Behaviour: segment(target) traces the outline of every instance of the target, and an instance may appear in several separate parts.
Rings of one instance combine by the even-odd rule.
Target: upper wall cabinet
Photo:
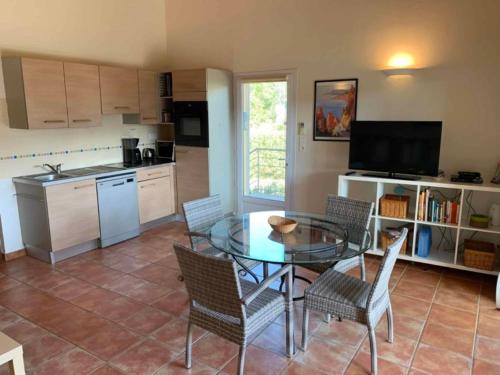
[[[207,82],[205,69],[198,69],[194,70],[180,70],[172,72],[173,92],[173,97],[174,101],[202,101],[206,100]]]
[[[139,113],[139,104],[138,73],[137,69],[106,66],[99,66],[101,94],[102,113],[105,114]]]
[[[13,128],[29,129],[60,128],[68,127],[68,121],[65,84],[63,63],[59,61],[46,60],[16,57],[2,57],[6,95],[10,125]]]
[[[127,124],[157,124],[160,122],[159,113],[159,76],[157,72],[151,71],[139,70],[138,73],[139,101],[139,114],[124,114],[123,118],[123,122]]]
[[[76,63],[69,63],[65,62],[64,67],[67,101],[69,127],[91,127],[101,125],[101,103],[99,79],[99,70],[97,65],[93,65]]]

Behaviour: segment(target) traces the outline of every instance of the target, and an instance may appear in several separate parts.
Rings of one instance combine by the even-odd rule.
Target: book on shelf
[[[420,192],[418,199],[418,221],[426,221],[434,223],[451,224],[458,224],[458,218],[460,205],[457,200],[451,199],[452,200],[438,198],[436,194],[435,195],[429,187]]]

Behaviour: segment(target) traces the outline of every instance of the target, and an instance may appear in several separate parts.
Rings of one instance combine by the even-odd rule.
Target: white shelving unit
[[[470,227],[465,214],[467,207],[464,197],[470,192],[480,192],[494,194],[498,194],[497,202],[500,202],[500,186],[495,184],[487,183],[481,185],[457,183],[431,178],[423,178],[415,181],[378,177],[367,177],[356,174],[347,176],[340,174],[338,184],[338,196],[350,197],[350,183],[376,184],[376,188],[368,186],[367,191],[375,191],[375,197],[371,196],[363,199],[370,201],[375,201],[375,210],[373,216],[373,244],[371,249],[367,251],[368,254],[383,255],[383,250],[379,248],[379,233],[386,222],[414,224],[411,252],[399,255],[399,259],[486,274],[498,276],[497,291],[497,308],[500,308],[500,266],[497,260],[497,268],[492,271],[478,269],[464,266],[459,252],[461,235],[469,235],[475,232],[496,236],[500,239],[500,227],[478,228]],[[407,218],[393,218],[379,215],[379,205],[380,199],[387,191],[387,186],[401,186],[410,190],[418,197],[421,191],[426,188],[438,189],[450,189],[460,193],[460,208],[458,220],[458,224],[437,223],[418,220],[418,199],[414,199],[409,209],[410,213]],[[449,249],[449,251],[432,248],[429,256],[424,258],[416,255],[418,229],[421,225],[426,225],[444,230],[452,230],[452,237],[454,241],[454,249]]]

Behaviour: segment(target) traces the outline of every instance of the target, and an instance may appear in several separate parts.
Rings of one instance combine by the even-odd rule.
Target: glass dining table
[[[352,224],[336,223],[325,216],[321,215],[291,211],[262,211],[230,216],[222,219],[213,224],[207,232],[207,238],[211,246],[233,257],[243,271],[248,273],[259,283],[259,279],[255,273],[244,265],[241,259],[248,259],[258,261],[263,263],[300,265],[316,263],[333,263],[360,255],[370,248],[371,239],[370,232],[364,227]],[[287,234],[282,234],[272,229],[267,219],[274,215],[296,220],[297,226],[293,231]],[[309,282],[309,280],[294,273],[294,277]]]

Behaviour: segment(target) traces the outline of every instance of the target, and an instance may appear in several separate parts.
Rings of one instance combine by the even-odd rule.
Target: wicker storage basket
[[[392,236],[389,232],[385,231],[381,231],[380,233],[381,237],[381,247],[385,252],[391,244],[396,241],[398,237]],[[402,245],[400,252],[400,254],[406,254],[408,241],[406,238]]]
[[[382,216],[400,218],[407,218],[410,199],[410,196],[403,196],[399,195],[385,194],[380,200],[380,215]]]
[[[495,250],[495,245],[489,242],[466,239],[464,242],[464,266],[471,267],[486,270],[493,270],[495,266],[496,257]]]

